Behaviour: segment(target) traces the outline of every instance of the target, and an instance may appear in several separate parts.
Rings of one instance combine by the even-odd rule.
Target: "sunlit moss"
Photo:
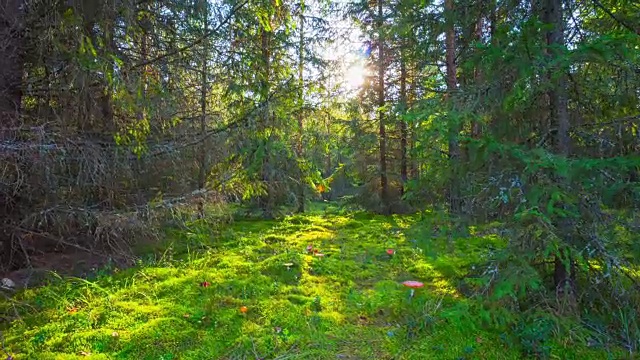
[[[81,351],[92,354],[91,359],[239,359],[243,358],[352,359],[444,359],[467,358],[490,359],[520,359],[521,354],[517,346],[507,346],[492,328],[481,330],[480,321],[472,309],[475,302],[462,296],[455,285],[490,249],[504,246],[506,240],[479,227],[472,230],[473,237],[454,239],[452,251],[449,237],[433,231],[431,224],[442,224],[439,212],[424,212],[420,217],[409,215],[380,216],[362,212],[348,213],[324,204],[310,214],[290,216],[280,221],[239,221],[214,231],[206,222],[193,222],[189,231],[172,231],[159,256],[134,268],[90,282],[60,280],[47,287],[22,291],[15,300],[26,304],[18,308],[23,318],[2,329],[10,350],[17,359],[76,359]],[[557,344],[554,352],[560,355],[570,348],[583,359],[599,359],[603,353],[582,346]],[[410,298],[408,289],[400,284],[405,280],[420,280],[426,285]],[[320,258],[306,252],[309,243],[326,255]],[[389,247],[395,251],[391,256],[386,251]]]

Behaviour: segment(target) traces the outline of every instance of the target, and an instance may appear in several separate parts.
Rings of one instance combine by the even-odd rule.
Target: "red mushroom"
[[[413,297],[414,295],[415,289],[420,288],[421,288],[425,285],[421,282],[417,281],[406,281],[402,283],[405,286],[411,288],[411,293],[410,297]]]
[[[392,255],[394,255],[395,251],[394,249],[388,249],[387,248],[386,253],[391,256]]]

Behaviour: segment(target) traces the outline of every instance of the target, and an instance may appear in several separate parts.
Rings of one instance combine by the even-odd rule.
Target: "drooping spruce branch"
[[[592,0],[595,5],[602,10],[610,17],[619,24],[633,33],[640,35],[640,28],[636,29],[635,29],[624,21],[616,16],[616,15],[607,8],[598,0]]]
[[[292,75],[286,82],[270,93],[268,97],[258,105],[251,109],[246,114],[222,127],[208,131],[205,134],[194,140],[180,145],[180,146],[170,149],[165,149],[152,153],[146,155],[146,157],[155,157],[176,150],[194,146],[204,141],[212,136],[231,130],[239,126],[252,117],[257,111],[261,109],[278,95],[281,89],[287,86],[294,78]]]
[[[230,21],[237,12],[249,2],[249,0],[243,0],[242,2],[233,8],[230,12],[216,27],[209,31],[205,33],[201,36],[192,42],[180,48],[167,52],[156,57],[152,59],[146,60],[132,66],[131,69],[139,68],[156,62],[168,57],[183,53],[188,50],[201,43],[208,38],[214,35],[226,24]]]

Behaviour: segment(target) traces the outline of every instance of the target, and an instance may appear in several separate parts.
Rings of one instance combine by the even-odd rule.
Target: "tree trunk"
[[[384,112],[385,98],[384,77],[385,71],[384,50],[383,21],[383,11],[382,0],[378,0],[378,17],[377,21],[378,33],[378,86],[377,93],[378,101],[379,131],[379,142],[380,152],[379,156],[380,168],[380,195],[382,203],[382,212],[386,214],[390,211],[389,203],[387,171],[386,152],[386,134]]]
[[[304,80],[303,76],[304,64],[304,3],[302,1],[300,11],[300,28],[299,51],[298,75],[299,79],[298,87],[299,85],[298,124],[297,153],[299,170],[298,199],[298,212],[303,213],[305,210],[305,196],[304,189],[305,191],[304,172],[302,167],[303,157],[303,116],[304,94]]]
[[[405,190],[405,185],[408,179],[407,162],[407,147],[408,133],[406,119],[402,118],[400,120],[400,142],[401,162],[400,166],[401,182],[400,193],[403,197]],[[407,110],[407,75],[406,62],[401,53],[400,64],[400,97],[401,117],[405,115]]]
[[[103,119],[103,129],[110,135],[114,134],[117,130],[114,120],[113,97],[113,84],[105,80],[104,83],[104,90],[99,100]],[[106,57],[115,54],[117,46],[116,47],[114,24],[116,15],[110,11],[105,22],[104,37],[104,48],[102,56]],[[113,64],[109,63],[107,70],[108,72],[113,78],[115,75],[115,70]]]
[[[331,175],[333,171],[333,166],[330,147],[329,146],[326,152],[326,169],[324,173],[324,178],[331,176]],[[331,142],[330,141],[332,135],[331,128],[332,119],[329,113],[327,113],[327,115],[325,119],[325,125],[327,141]],[[324,196],[325,199],[327,199],[327,196]]]
[[[454,0],[445,0],[444,5],[445,9],[446,25],[445,41],[446,43],[446,71],[447,97],[452,104],[456,100],[452,97],[457,89],[457,70],[455,60],[455,45],[454,10]],[[449,197],[449,210],[452,215],[460,214],[461,208],[459,180],[457,174],[457,169],[460,156],[460,147],[458,139],[459,127],[455,120],[450,119],[449,130],[449,159],[452,172]]]
[[[475,32],[474,37],[475,41],[480,42],[482,41],[482,32],[484,24],[484,13],[483,15],[484,8],[482,8],[483,2],[479,2],[481,8],[479,12],[475,27]],[[474,77],[475,83],[480,89],[484,86],[482,72],[480,66],[476,66],[474,70]],[[472,138],[477,139],[481,136],[482,132],[481,124],[477,121],[473,121],[472,126]]]
[[[265,219],[274,217],[275,197],[271,176],[270,145],[269,133],[271,113],[269,103],[270,84],[271,58],[270,44],[271,40],[271,32],[263,27],[261,30],[261,46],[263,71],[261,85],[261,99],[264,103],[264,110],[262,114],[262,123],[259,129],[263,138],[260,140],[264,142],[265,150],[262,161],[261,173],[266,192],[266,199],[261,199],[261,205]]]
[[[138,121],[143,121],[146,117],[147,96],[148,80],[148,75],[151,65],[147,63],[149,56],[149,50],[148,31],[150,27],[148,16],[148,4],[142,3],[142,9],[137,15],[141,17],[140,24],[141,28],[140,41],[140,54],[141,60],[145,65],[140,68],[140,82],[139,86],[141,87],[141,104],[138,104],[138,108],[136,111]]]
[[[201,112],[200,127],[201,136],[205,136],[207,129],[207,104],[208,86],[207,82],[208,64],[208,38],[204,34],[208,34],[209,21],[208,16],[208,4],[205,0],[203,3],[203,35],[204,40],[202,49],[201,80],[200,108]],[[198,189],[201,190],[205,189],[208,169],[208,142],[206,139],[202,144],[198,180]],[[201,218],[204,218],[205,213],[204,209],[205,201],[205,193],[202,193],[199,205],[199,214]]]
[[[490,29],[490,41],[493,45],[494,42],[495,34],[497,23],[497,16],[496,12],[497,2],[496,0],[490,0],[490,9],[489,13]]]
[[[19,117],[21,108],[22,92],[23,58],[21,0],[0,0],[0,33],[1,39],[0,54],[0,141],[12,141],[17,134],[17,127],[20,121]],[[20,201],[17,193],[0,182],[0,218],[3,218],[3,222],[9,222],[11,218],[20,219]],[[17,253],[13,243],[13,233],[4,226],[0,231],[0,271],[6,270],[17,262],[14,257]]]
[[[568,103],[566,88],[566,68],[555,66],[549,70],[547,75],[552,86],[548,93],[550,112],[550,123],[557,127],[556,144],[556,153],[564,157],[569,156],[569,126]],[[548,47],[546,51],[549,63],[562,54],[554,53],[559,49],[564,48],[564,28],[562,0],[546,0],[543,15],[543,21],[553,27],[546,34]],[[574,299],[575,291],[575,267],[570,247],[566,244],[562,244],[555,258],[554,271],[554,279],[558,295],[564,298]],[[563,239],[568,243],[572,226],[569,218],[563,218],[558,221],[558,228]],[[564,183],[567,179],[557,179]]]
[[[22,27],[21,0],[0,0],[0,35],[2,39],[0,62],[0,140],[14,138],[14,129],[17,125],[19,116],[22,97],[22,80],[23,68]]]
[[[419,168],[418,157],[416,153],[417,134],[415,128],[413,124],[409,132],[410,132],[409,154],[410,156],[409,167],[410,165],[409,174],[410,178],[414,180],[419,180]],[[408,76],[410,78],[409,83],[409,87],[407,99],[407,107],[411,109],[416,98],[417,76],[416,64],[415,61],[410,64],[411,72]]]

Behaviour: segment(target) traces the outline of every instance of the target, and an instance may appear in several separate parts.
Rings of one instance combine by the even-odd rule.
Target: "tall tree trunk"
[[[303,77],[304,63],[304,1],[303,0],[300,5],[300,30],[299,49],[298,78],[299,93],[298,116],[298,126],[297,153],[299,170],[298,199],[298,212],[303,213],[305,210],[305,196],[304,189],[305,191],[304,172],[302,167],[303,163],[303,118],[304,92],[304,79]]]
[[[113,84],[105,79],[103,84],[104,88],[99,100],[102,116],[103,128],[109,136],[113,136],[116,130],[116,125],[114,121],[113,96]],[[115,54],[117,48],[115,38],[115,19],[117,15],[111,10],[109,10],[106,15],[104,26],[104,47],[102,52],[102,56],[107,57]],[[115,77],[115,70],[112,62],[110,62],[106,71],[110,74],[112,78]]]
[[[447,96],[452,105],[455,101],[454,94],[457,89],[457,70],[455,60],[456,54],[455,41],[454,12],[454,0],[445,0],[444,5],[446,21],[446,31],[445,35],[446,49],[446,72]],[[456,215],[461,213],[459,178],[456,170],[459,166],[460,152],[460,147],[458,138],[459,126],[455,120],[450,119],[449,130],[449,159],[452,172],[449,197],[449,210],[452,215]]]
[[[479,2],[480,7],[478,17],[475,26],[475,32],[474,37],[475,41],[480,42],[482,41],[482,32],[484,24],[484,11],[483,2]],[[479,65],[474,68],[474,78],[476,86],[480,87],[481,90],[484,85],[483,82],[483,77],[481,69]],[[473,121],[472,126],[472,138],[476,139],[480,137],[482,132],[481,124],[477,121]]]
[[[324,177],[330,177],[333,171],[333,166],[330,147],[331,146],[328,146],[328,150],[326,152],[326,168],[324,172]],[[331,128],[332,119],[330,113],[327,112],[327,116],[325,118],[325,123],[324,123],[326,131],[326,138],[330,145],[330,140],[332,135]]]
[[[261,41],[262,63],[261,99],[264,103],[264,110],[262,114],[262,122],[260,129],[265,149],[262,161],[261,173],[266,192],[266,198],[261,199],[261,205],[265,219],[274,217],[275,197],[272,180],[270,145],[271,110],[269,102],[271,63],[271,53],[270,49],[271,37],[271,31],[263,27],[261,30]]]
[[[569,142],[569,132],[568,97],[566,89],[566,68],[554,66],[549,71],[547,75],[552,86],[548,93],[550,112],[551,118],[550,123],[557,127],[557,133],[555,141],[556,153],[561,156],[566,157],[570,155]],[[543,21],[553,27],[546,34],[548,47],[546,51],[549,63],[553,62],[557,56],[562,56],[561,52],[564,47],[564,32],[563,7],[562,0],[546,0],[543,15]],[[567,244],[563,244],[555,256],[554,273],[554,279],[558,295],[572,299],[575,294],[575,266],[570,248]],[[565,241],[570,240],[572,224],[569,218],[561,218],[558,223],[558,228]],[[558,179],[563,183],[567,179]]]
[[[207,129],[207,107],[208,85],[207,81],[208,65],[208,53],[209,49],[208,44],[208,38],[204,34],[207,34],[209,30],[208,8],[208,4],[206,1],[202,1],[203,11],[203,36],[204,39],[202,48],[201,81],[200,107],[201,113],[200,126],[201,136],[205,136]],[[206,139],[202,144],[201,154],[198,178],[198,190],[205,190],[208,168],[208,142]],[[199,204],[199,214],[201,218],[204,218],[205,213],[204,209],[205,201],[205,192],[201,196]]]
[[[84,89],[80,92],[79,111],[79,115],[76,119],[78,128],[84,131],[97,132],[102,130],[103,122],[101,124],[102,118],[96,119],[94,109],[96,105],[96,96],[91,84],[95,81],[92,72],[88,68],[81,66],[77,77],[79,89]],[[101,8],[101,3],[97,0],[82,0],[76,3],[75,11],[81,15],[83,23],[83,35],[87,37],[94,46],[98,46],[96,26]]]
[[[140,54],[141,60],[145,65],[140,68],[140,82],[139,86],[141,87],[141,104],[139,104],[136,113],[138,121],[143,121],[146,116],[147,97],[148,79],[148,75],[151,68],[151,64],[147,64],[149,57],[149,42],[148,38],[149,36],[148,32],[152,26],[149,22],[149,5],[146,3],[141,3],[142,8],[137,15],[141,17],[140,24],[141,28],[140,41]]]
[[[382,0],[378,0],[377,4],[378,8],[378,17],[377,21],[378,33],[378,80],[377,99],[379,122],[379,140],[380,184],[380,193],[382,204],[382,212],[386,214],[390,212],[389,201],[387,170],[386,153],[386,134],[384,113],[385,97],[385,89],[384,76],[385,72],[384,49],[383,22],[383,7]]]
[[[18,126],[21,107],[22,93],[23,60],[22,25],[21,0],[0,0],[0,35],[1,39],[0,54],[0,141],[11,141],[17,134],[16,127]],[[5,222],[12,218],[19,218],[20,208],[19,199],[14,190],[4,185],[2,180],[0,184],[0,217]],[[17,253],[13,243],[13,237],[8,227],[2,227],[0,231],[0,271],[5,270],[16,263],[14,257]],[[25,256],[22,261],[27,260]]]
[[[419,180],[419,168],[418,157],[416,153],[417,133],[416,135],[415,124],[410,129],[410,135],[409,152],[411,160],[409,162],[410,167],[409,172],[411,179],[415,180]],[[412,108],[414,102],[416,97],[417,77],[417,71],[416,69],[417,65],[414,60],[410,65],[411,71],[408,75],[409,79],[409,86],[407,100],[407,107]]]
[[[0,35],[2,39],[0,62],[0,139],[7,139],[11,138],[15,135],[13,129],[17,126],[22,96],[23,53],[22,42],[22,25],[21,0],[0,0]]]
[[[402,118],[400,120],[400,142],[401,162],[400,166],[401,182],[401,186],[400,190],[401,196],[404,195],[405,189],[405,185],[408,179],[407,162],[407,148],[408,132],[406,119]],[[407,76],[406,61],[401,51],[400,60],[400,97],[401,117],[405,116],[407,109]]]
[[[557,135],[557,150],[560,155],[565,156],[569,156],[569,124],[568,105],[566,70],[564,67],[559,67],[555,73],[556,78],[550,98],[554,117],[558,128]],[[550,21],[554,27],[549,33],[549,38],[548,42],[551,47],[564,48],[564,28],[562,0],[550,0]]]

